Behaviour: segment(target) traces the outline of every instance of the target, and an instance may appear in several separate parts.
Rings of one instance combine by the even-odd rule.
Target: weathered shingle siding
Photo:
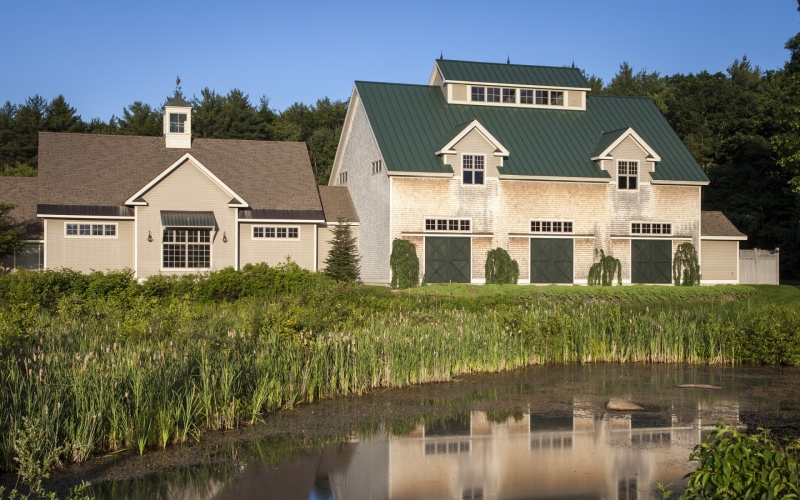
[[[88,220],[48,219],[46,226],[46,265],[47,269],[70,268],[78,272],[88,273],[94,270],[102,272],[134,268],[134,220],[102,220],[96,219]],[[117,224],[117,238],[95,237],[65,237],[65,223],[92,224]]]
[[[390,230],[390,181],[385,168],[377,174],[372,174],[372,162],[379,160],[387,167],[372,133],[369,119],[357,94],[351,106],[353,115],[349,131],[344,139],[345,143],[341,156],[339,172],[348,172],[347,186],[356,209],[360,223],[359,244],[359,252],[361,260],[361,279],[366,283],[387,284],[390,280],[389,258],[391,249]]]

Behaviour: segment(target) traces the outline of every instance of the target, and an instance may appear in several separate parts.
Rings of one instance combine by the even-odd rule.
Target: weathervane
[[[181,81],[179,76],[177,76],[176,79],[176,87],[175,91],[176,95],[181,95],[182,93],[180,85]]]

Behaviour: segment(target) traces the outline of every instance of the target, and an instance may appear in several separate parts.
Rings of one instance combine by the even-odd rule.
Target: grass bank
[[[241,272],[223,271],[206,278],[167,279],[159,276],[139,286],[125,273],[79,276],[68,273],[26,273],[0,277],[0,468],[14,469],[14,440],[26,420],[44,431],[43,448],[61,448],[60,460],[82,462],[95,453],[130,448],[140,451],[199,438],[205,430],[230,429],[259,419],[262,414],[323,398],[362,393],[371,389],[447,380],[462,374],[506,370],[532,364],[581,362],[800,363],[800,315],[797,308],[757,299],[763,293],[748,287],[686,288],[630,287],[634,292],[578,287],[517,287],[480,297],[411,293],[392,294],[383,290],[341,285],[289,265],[278,269],[256,266]]]

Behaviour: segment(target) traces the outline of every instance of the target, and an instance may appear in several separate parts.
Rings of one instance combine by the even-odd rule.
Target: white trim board
[[[614,158],[608,154],[627,138],[631,137],[643,151],[649,155],[644,161],[651,163],[654,162],[660,162],[661,158],[652,147],[647,144],[635,131],[632,127],[628,127],[616,140],[607,147],[599,155],[589,158],[593,161],[602,160],[611,160]]]
[[[275,223],[298,224],[326,224],[326,221],[322,220],[306,220],[284,219],[238,219],[238,223]]]
[[[700,238],[701,242],[705,240],[708,241],[744,241],[749,238],[746,236],[702,236],[702,234]]]
[[[463,130],[438,151],[434,153],[438,156],[441,155],[454,155],[459,153],[452,148],[473,130],[477,129],[480,134],[498,151],[493,152],[493,156],[502,156],[500,157],[510,156],[510,153],[476,118],[462,129]]]
[[[565,182],[575,182],[598,183],[603,183],[607,184],[611,183],[613,179],[609,178],[576,177],[548,176],[526,175],[503,174],[499,174],[498,178],[501,180],[533,181]]]
[[[563,86],[550,86],[544,85],[522,84],[501,83],[491,82],[470,81],[452,80],[445,79],[443,80],[449,84],[460,84],[480,86],[492,86],[509,88],[536,89],[568,90],[591,91],[591,88],[587,88]]]
[[[452,173],[442,172],[443,173],[425,172],[401,171],[387,171],[387,175],[390,177],[417,177],[440,178],[454,178],[456,174]]]
[[[141,197],[170,174],[186,162],[191,161],[194,165],[227,194],[243,203],[239,204],[228,204],[228,207],[235,208],[245,208],[249,206],[242,197],[236,193],[218,178],[206,167],[189,153],[185,153],[181,158],[171,165],[128,199],[124,204],[127,205],[146,205],[146,203],[134,201]]]
[[[709,185],[709,181],[698,181],[668,180],[656,180],[651,177],[650,184],[657,185],[664,185],[687,186],[704,186]]]

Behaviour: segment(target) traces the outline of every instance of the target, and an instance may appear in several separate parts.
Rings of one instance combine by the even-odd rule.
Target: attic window
[[[549,92],[546,90],[535,90],[536,98],[535,104],[540,105],[547,105],[549,101],[548,100]]]
[[[533,90],[527,89],[521,89],[520,92],[520,103],[523,104],[533,104],[534,102]]]
[[[492,87],[488,87],[487,90],[487,102],[500,102],[500,88]]]
[[[516,89],[503,89],[503,93],[502,100],[503,98],[503,103],[516,103]]]
[[[187,119],[187,114],[177,113],[171,113],[169,118],[170,122],[170,133],[184,133],[184,124]]]
[[[462,162],[463,184],[484,184],[485,159],[485,155],[463,155]]]
[[[564,106],[564,91],[550,91],[550,105],[557,106]]]
[[[471,101],[477,101],[481,102],[485,101],[485,87],[477,87],[473,86],[471,89]]]
[[[637,189],[638,171],[638,161],[618,161],[618,188],[621,189],[633,190]]]

